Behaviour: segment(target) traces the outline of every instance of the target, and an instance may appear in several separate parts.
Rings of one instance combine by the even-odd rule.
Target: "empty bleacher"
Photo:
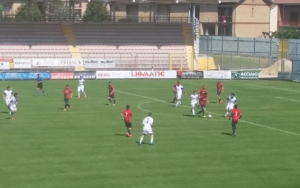
[[[109,24],[84,24],[72,24],[72,29],[76,40],[76,44],[81,58],[100,58],[114,60],[116,64],[115,70],[146,69],[156,69],[165,70],[169,69],[170,59],[171,59],[173,69],[180,69],[182,63],[183,69],[188,69],[187,56],[185,49],[185,43],[181,24]],[[70,45],[66,39],[61,24],[40,24],[9,23],[0,25],[0,58],[72,58],[72,54],[70,51]]]

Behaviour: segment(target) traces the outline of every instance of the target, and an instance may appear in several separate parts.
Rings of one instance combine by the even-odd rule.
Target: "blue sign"
[[[50,72],[40,72],[42,73],[34,72],[5,72],[7,73],[2,73],[2,80],[35,80],[37,78],[37,74],[40,74],[40,77],[44,79],[45,80],[50,80],[51,76],[50,77]]]

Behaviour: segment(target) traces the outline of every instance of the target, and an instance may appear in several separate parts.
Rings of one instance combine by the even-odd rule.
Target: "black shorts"
[[[36,88],[43,89],[43,83],[38,83],[37,86],[38,87]]]
[[[67,105],[69,101],[69,98],[64,98],[64,101]]]
[[[109,94],[108,97],[111,98],[115,98],[115,95],[113,94]]]
[[[221,92],[217,92],[217,96],[220,96],[221,94]]]
[[[132,127],[132,123],[130,122],[126,122],[124,121],[125,124],[127,128],[131,128]]]

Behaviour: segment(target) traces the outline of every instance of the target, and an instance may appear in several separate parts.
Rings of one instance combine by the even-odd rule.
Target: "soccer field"
[[[300,96],[299,83],[278,81],[223,81],[225,91],[222,95],[223,100],[234,91],[243,116],[237,127],[237,137],[231,137],[231,122],[222,116],[225,112],[225,104],[216,104],[216,80],[180,80],[189,94],[182,99],[183,106],[176,108],[170,103],[173,98],[172,87],[176,80],[112,80],[116,93],[116,106],[110,106],[107,97],[108,80],[87,80],[85,86],[87,98],[74,98],[77,94],[77,80],[67,81],[44,81],[44,88],[48,96],[35,96],[36,81],[4,81],[0,83],[3,91],[9,84],[13,91],[19,93],[18,113],[12,121],[3,100],[0,115],[0,188],[7,188],[111,188],[127,188],[131,187],[144,188],[236,188],[300,188],[300,119],[299,112]],[[191,117],[189,97],[194,89],[198,91],[203,84],[207,86],[210,103],[206,106],[213,119]],[[142,131],[141,122],[148,112],[152,112],[155,126],[154,133],[154,145],[149,145],[150,137],[146,136],[141,147],[137,144]],[[119,115],[128,103],[131,107],[133,118],[132,138],[125,137],[126,128]],[[64,106],[62,90],[67,83],[74,93],[70,103],[74,108],[62,112]]]

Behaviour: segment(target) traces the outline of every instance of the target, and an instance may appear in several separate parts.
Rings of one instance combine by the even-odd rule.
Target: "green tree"
[[[106,5],[107,5],[106,3],[98,2],[88,2],[86,10],[83,16],[83,21],[86,22],[106,22],[110,20],[109,12],[107,10]]]
[[[29,21],[38,22],[43,20],[44,18],[43,14],[41,13],[37,4],[38,3],[30,3],[31,6],[29,7],[28,5],[30,4],[22,4],[16,11],[15,20],[19,22],[25,21]]]
[[[272,33],[271,37],[282,39],[300,39],[300,31],[295,28],[289,28],[285,29],[281,29],[277,31],[273,32]]]

